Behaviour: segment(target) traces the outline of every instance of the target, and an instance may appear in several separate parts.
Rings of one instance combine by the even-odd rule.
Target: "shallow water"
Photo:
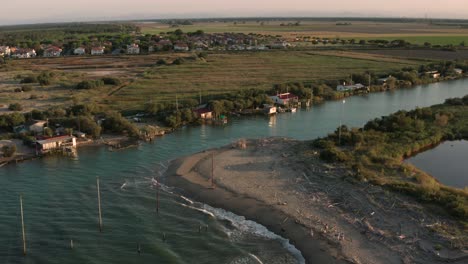
[[[462,189],[468,186],[468,141],[447,141],[432,149],[419,154],[406,161],[425,171],[437,179],[445,185]]]
[[[159,216],[155,213],[155,198],[156,192],[151,183],[151,177],[159,177],[170,159],[230,143],[240,138],[255,138],[271,136],[284,136],[299,139],[312,139],[334,130],[341,122],[350,126],[361,126],[370,119],[391,113],[401,109],[411,109],[443,102],[447,98],[468,95],[468,79],[422,86],[415,88],[348,98],[344,104],[340,101],[326,103],[295,113],[287,113],[270,118],[258,116],[231,120],[228,125],[215,127],[211,126],[186,127],[174,133],[158,139],[153,144],[144,144],[138,148],[115,152],[110,152],[103,148],[84,148],[79,150],[79,157],[75,159],[52,157],[0,168],[0,263],[259,263],[251,254],[265,263],[296,263],[301,260],[284,247],[284,241],[269,236],[263,236],[239,226],[237,217],[234,225],[222,217],[218,219],[180,204],[188,202],[167,192],[161,193],[161,208]],[[21,232],[18,197],[21,192],[24,196],[24,206],[28,254],[26,258],[21,255]],[[104,233],[98,231],[97,217],[96,176],[100,177],[102,197]],[[207,232],[198,233],[199,225],[209,227]],[[137,252],[137,243],[141,245],[141,256]],[[70,238],[74,243],[74,249],[70,250]],[[167,240],[162,240],[164,232]]]

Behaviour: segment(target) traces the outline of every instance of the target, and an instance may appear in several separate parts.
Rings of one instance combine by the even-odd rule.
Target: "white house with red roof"
[[[283,93],[272,96],[269,96],[273,101],[276,104],[283,105],[287,105],[290,103],[294,102],[298,102],[299,98],[299,97],[291,93]]]
[[[103,55],[105,50],[105,48],[101,46],[99,47],[93,47],[91,50],[91,55]]]
[[[44,50],[44,57],[60,57],[62,52],[62,49],[58,47],[54,46],[50,46]]]
[[[29,58],[36,57],[36,51],[33,49],[18,49],[14,48],[16,49],[12,49],[11,56],[13,58]]]
[[[176,43],[174,46],[174,51],[189,51],[189,46],[185,43]]]

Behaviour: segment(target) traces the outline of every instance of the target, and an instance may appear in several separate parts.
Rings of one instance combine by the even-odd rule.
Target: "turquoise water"
[[[217,218],[182,205],[188,202],[168,192],[162,192],[160,215],[155,214],[155,192],[151,178],[160,176],[169,160],[213,147],[218,147],[232,142],[240,138],[255,138],[271,136],[282,136],[300,139],[310,139],[325,135],[336,128],[341,122],[350,126],[361,126],[370,119],[388,114],[401,109],[411,109],[441,103],[447,98],[468,95],[468,80],[460,80],[383,93],[378,93],[346,99],[345,105],[341,101],[325,103],[296,113],[287,113],[272,117],[251,117],[231,120],[228,125],[221,127],[206,126],[188,127],[139,147],[118,152],[110,152],[103,148],[81,148],[77,159],[51,157],[0,168],[0,245],[0,263],[259,263],[250,254],[257,256],[263,263],[297,263],[301,259],[285,248],[285,243],[264,230],[254,235],[251,230],[263,230],[254,224],[235,217],[221,217],[225,213],[216,211]],[[28,243],[28,256],[22,257],[19,200],[20,192],[24,195],[25,224]],[[96,176],[101,178],[104,231],[101,235],[98,230],[97,217]],[[198,232],[199,226],[208,226],[208,231]],[[70,249],[70,239],[74,240],[74,250]],[[137,243],[141,246],[141,256],[137,252]],[[163,232],[167,238],[163,242]],[[204,205],[194,205],[198,208]]]
[[[425,171],[437,179],[442,183],[449,186],[462,189],[468,186],[468,141],[447,141],[432,149],[419,154],[418,155],[407,160],[410,163]]]

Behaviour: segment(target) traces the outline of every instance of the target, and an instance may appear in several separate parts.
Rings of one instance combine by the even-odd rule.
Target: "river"
[[[465,79],[382,93],[376,93],[348,98],[344,101],[329,102],[295,113],[285,113],[271,118],[258,116],[230,120],[228,126],[207,126],[185,127],[150,144],[143,144],[138,148],[115,152],[110,152],[103,148],[84,148],[79,150],[77,159],[51,157],[0,168],[1,203],[0,212],[0,263],[255,263],[259,263],[255,257],[266,263],[298,263],[301,258],[295,255],[293,250],[286,250],[287,243],[261,227],[225,212],[210,209],[217,217],[181,205],[185,201],[167,192],[162,192],[160,214],[155,213],[155,190],[151,184],[151,177],[157,177],[163,172],[168,160],[209,148],[222,146],[241,138],[255,138],[273,136],[282,136],[300,139],[312,139],[324,135],[333,130],[341,123],[351,126],[361,126],[370,119],[386,115],[401,109],[408,110],[440,103],[448,98],[468,95],[468,80]],[[19,194],[24,195],[24,212],[28,253],[26,257],[22,257],[21,231],[19,201]],[[97,222],[96,176],[100,176],[104,229],[104,233],[99,233]],[[73,240],[74,249],[70,249],[70,240]],[[140,243],[141,255],[136,251]]]

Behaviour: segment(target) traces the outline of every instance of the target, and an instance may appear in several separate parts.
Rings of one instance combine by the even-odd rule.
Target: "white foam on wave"
[[[185,207],[202,212],[220,220],[224,220],[229,222],[238,230],[242,232],[252,234],[256,236],[272,240],[276,240],[280,241],[281,245],[293,255],[300,264],[305,264],[305,260],[300,251],[293,245],[289,243],[289,240],[282,237],[270,231],[264,226],[251,220],[247,220],[245,217],[237,215],[233,213],[220,208],[215,208],[205,204],[199,203],[195,203],[201,207],[192,206],[181,203],[178,203]],[[258,257],[249,253],[254,258],[260,263],[262,263]],[[186,198],[182,196],[179,196],[183,199]],[[188,199],[192,203],[194,202]]]
[[[251,253],[248,253],[249,255],[250,256],[260,264],[264,264],[258,257]]]
[[[216,218],[214,214],[207,210],[200,208],[188,205],[181,203],[177,203],[180,205],[184,207],[192,209],[203,213],[209,215],[214,218]]]

